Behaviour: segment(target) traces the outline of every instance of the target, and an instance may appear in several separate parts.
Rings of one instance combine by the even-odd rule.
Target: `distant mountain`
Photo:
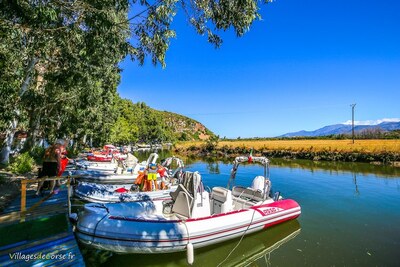
[[[329,125],[313,131],[300,131],[291,133],[287,133],[282,135],[278,137],[311,137],[331,135],[348,134],[352,134],[352,125],[344,124],[336,124],[334,125]],[[383,122],[376,125],[355,125],[354,129],[356,133],[364,130],[371,129],[379,129],[383,131],[391,131],[400,129],[400,122]]]

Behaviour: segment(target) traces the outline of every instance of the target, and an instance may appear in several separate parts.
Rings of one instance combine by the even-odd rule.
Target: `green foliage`
[[[181,132],[181,136],[177,139],[180,141],[189,141],[190,140],[188,135],[186,134],[188,133],[183,132],[182,134]]]
[[[216,32],[233,29],[238,36],[242,36],[249,28],[254,20],[260,19],[258,12],[259,1],[254,0],[186,1],[169,0],[139,1],[117,0],[109,1],[79,0],[75,1],[45,1],[23,0],[19,1],[0,1],[0,98],[3,102],[0,106],[0,132],[10,136],[19,128],[28,132],[25,151],[29,151],[40,137],[51,141],[60,137],[79,140],[90,138],[95,146],[111,140],[117,143],[174,141],[180,138],[191,140],[198,138],[200,134],[212,136],[214,134],[203,129],[198,130],[199,123],[179,116],[152,110],[143,103],[134,104],[120,99],[115,91],[120,80],[120,69],[117,64],[127,56],[143,64],[148,56],[154,64],[165,66],[165,55],[171,39],[177,35],[170,26],[177,11],[182,10],[198,33],[207,36],[209,42],[218,47],[223,42]],[[132,17],[128,18],[128,10],[139,10]],[[172,125],[177,122],[184,124],[181,130]],[[15,122],[12,127],[10,122]]]
[[[35,162],[33,158],[30,156],[28,152],[26,152],[24,153],[19,155],[15,158],[13,163],[10,164],[9,168],[11,172],[18,174],[23,174],[31,171],[33,167]]]
[[[205,150],[210,152],[215,150],[217,148],[219,141],[219,135],[217,136],[213,135],[215,136],[212,136],[206,140],[203,146]]]
[[[400,139],[400,130],[395,130],[385,133],[385,135],[384,135],[386,139]]]
[[[221,0],[217,1],[211,0],[190,1],[186,0],[168,0],[160,1],[157,0],[153,1],[133,1],[133,10],[144,10],[130,18],[133,23],[133,40],[134,38],[132,58],[139,61],[140,65],[144,63],[146,56],[150,56],[153,64],[160,63],[164,68],[165,64],[165,55],[170,43],[170,39],[176,37],[176,32],[170,27],[177,10],[182,10],[191,26],[195,28],[196,32],[200,35],[206,36],[208,41],[216,47],[218,47],[222,44],[222,40],[217,32],[233,29],[237,36],[242,36],[247,32],[254,21],[262,18],[258,12],[260,3],[269,3],[271,0],[258,1],[260,0]]]
[[[97,134],[94,139],[102,141],[109,135],[110,127],[117,117],[114,116],[113,103],[116,97],[116,88],[120,78],[118,63],[132,50],[129,44],[129,24],[126,20],[128,5],[128,0],[104,1],[83,0],[70,2],[25,0],[23,1],[1,1],[0,6],[0,92],[4,104],[0,108],[0,131],[5,132],[8,128],[11,120],[18,120],[18,126],[29,133],[25,151],[30,149],[39,137],[53,140],[59,137],[80,138],[84,136]]]
[[[178,140],[184,141],[199,140],[199,134],[207,134],[213,137],[213,133],[196,121],[181,115],[169,112],[154,110],[142,102],[134,104],[131,100],[125,99],[117,99],[115,102],[116,115],[118,118],[111,127],[110,135],[107,141],[113,143],[121,145],[126,145],[132,143],[151,143],[174,142]]]
[[[42,164],[42,160],[44,155],[45,149],[43,147],[39,146],[35,146],[30,150],[29,155],[35,160],[36,164]]]

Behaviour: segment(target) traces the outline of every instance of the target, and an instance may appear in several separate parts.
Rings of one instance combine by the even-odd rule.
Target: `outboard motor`
[[[264,193],[264,188],[265,178],[262,176],[257,176],[253,179],[251,187],[252,189],[261,191],[261,193]]]
[[[273,197],[273,200],[276,201],[280,200],[280,192],[278,191],[276,192],[275,193]]]

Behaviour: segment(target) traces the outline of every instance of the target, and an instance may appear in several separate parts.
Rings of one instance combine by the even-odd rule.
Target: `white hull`
[[[264,164],[264,176],[256,176],[253,181],[251,187],[234,186],[231,190],[220,187],[214,187],[211,192],[205,191],[199,172],[185,172],[176,190],[170,193],[171,201],[152,200],[136,202],[97,204],[87,204],[79,215],[76,227],[76,234],[80,242],[100,249],[112,251],[118,253],[168,253],[188,250],[188,255],[193,248],[199,248],[219,243],[258,231],[297,218],[301,212],[299,204],[293,200],[287,199],[283,200],[277,195],[272,199],[270,195],[271,182],[265,175],[267,171],[268,159],[261,157],[236,157],[231,174],[231,181],[235,178],[237,168],[240,163],[254,161]]]
[[[106,204],[102,206],[93,204],[86,205],[84,213],[80,214],[77,226],[77,238],[83,243],[99,249],[108,250],[118,253],[166,253],[184,251],[189,242],[196,248],[218,243],[258,231],[270,226],[289,220],[297,218],[301,213],[300,208],[294,200],[282,200],[274,202],[267,200],[247,209],[242,209],[216,215],[184,220],[177,215],[165,216],[162,212],[162,201],[153,201],[128,203]]]
[[[99,183],[120,184],[126,184],[130,183],[133,184],[138,176],[138,174],[136,173],[116,174],[112,172],[101,171],[85,170],[74,170],[76,171],[71,171],[71,175],[75,176],[78,180],[82,181]]]

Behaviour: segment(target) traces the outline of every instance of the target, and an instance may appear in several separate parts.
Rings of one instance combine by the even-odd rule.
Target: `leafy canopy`
[[[247,32],[254,21],[261,18],[259,12],[259,6],[262,2],[266,4],[273,0],[200,0],[196,1],[180,0],[157,0],[153,1],[141,0],[140,1],[134,0],[132,3],[133,10],[137,11],[129,20],[131,27],[133,52],[132,59],[139,60],[140,64],[144,63],[146,55],[150,55],[153,64],[161,63],[165,67],[165,54],[169,46],[169,40],[177,35],[171,27],[171,23],[178,10],[184,12],[188,20],[189,24],[193,26],[198,34],[207,36],[208,41],[218,47],[222,44],[222,40],[218,33],[220,30],[225,31],[232,28],[235,32],[237,36],[241,36]]]
[[[183,12],[198,34],[207,36],[208,41],[218,47],[223,43],[217,32],[233,29],[237,36],[242,36],[249,28],[254,20],[260,19],[259,5],[270,1],[246,0],[112,0],[2,0],[0,4],[0,102],[0,133],[4,136],[12,136],[18,128],[28,131],[27,150],[41,137],[51,141],[58,137],[85,141],[88,136],[93,140],[100,143],[110,139],[124,141],[168,140],[173,134],[159,116],[141,103],[136,105],[120,100],[116,91],[120,78],[119,62],[128,56],[142,65],[149,56],[154,64],[165,66],[165,54],[169,46],[170,39],[177,35],[170,25],[177,12]],[[181,138],[187,138],[186,133],[181,133]]]

